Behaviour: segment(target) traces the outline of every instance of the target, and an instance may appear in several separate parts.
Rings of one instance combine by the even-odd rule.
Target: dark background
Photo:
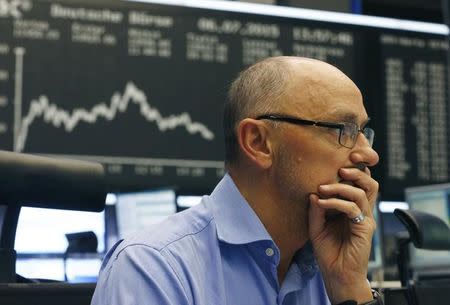
[[[41,96],[47,97],[50,102],[68,113],[81,109],[89,110],[101,103],[109,104],[114,93],[123,94],[131,83],[145,96],[148,104],[165,118],[187,112],[192,120],[208,127],[216,135],[212,141],[207,141],[198,134],[189,134],[183,126],[162,133],[153,122],[145,120],[138,105],[131,100],[126,110],[118,113],[111,121],[99,117],[95,123],[81,122],[69,132],[46,121],[42,116],[36,117],[30,126],[23,152],[80,157],[101,161],[106,165],[110,191],[122,191],[158,187],[173,187],[181,193],[205,193],[210,191],[224,173],[220,166],[192,165],[183,161],[215,162],[220,164],[223,159],[222,108],[230,82],[248,63],[243,60],[243,41],[250,39],[275,44],[284,55],[300,55],[319,58],[334,64],[351,77],[361,89],[371,121],[371,125],[376,131],[375,147],[382,159],[372,173],[381,184],[381,200],[403,200],[404,187],[410,186],[448,182],[449,168],[434,164],[436,149],[426,147],[429,163],[419,165],[417,155],[418,132],[423,132],[430,138],[439,128],[447,132],[449,119],[448,100],[444,102],[443,111],[436,113],[427,108],[419,115],[427,118],[427,125],[416,124],[418,99],[415,85],[426,89],[426,104],[436,103],[435,97],[430,93],[439,81],[447,85],[446,71],[437,78],[432,67],[437,65],[446,69],[446,49],[431,47],[447,40],[445,35],[355,25],[189,8],[114,1],[85,2],[64,1],[64,6],[102,8],[107,7],[124,13],[124,20],[119,24],[104,24],[106,30],[117,37],[118,43],[113,47],[73,43],[70,39],[71,20],[49,18],[49,5],[58,1],[33,1],[33,7],[23,18],[29,20],[48,20],[50,27],[61,31],[60,41],[44,41],[13,37],[14,17],[0,18],[1,42],[9,44],[11,48],[20,47],[25,48],[24,64],[22,119],[29,113],[31,104]],[[173,17],[174,25],[170,30],[159,29],[172,43],[170,58],[129,56],[127,52],[127,12],[131,9],[144,11],[148,14]],[[187,32],[212,36],[228,47],[228,59],[226,63],[187,60]],[[0,135],[0,149],[13,150],[12,139],[15,62],[14,53],[0,56],[0,68],[10,71],[10,81],[0,84],[0,89],[6,93],[11,103],[0,112],[1,119],[11,127],[8,132]],[[221,27],[226,20],[239,21],[243,29],[253,23],[279,27],[279,38],[223,32]],[[395,14],[394,4],[412,13],[419,3],[402,1],[362,1],[361,5],[362,13],[377,14],[377,9]],[[391,92],[402,92],[400,112],[392,114],[392,108],[389,104],[388,87],[393,85],[392,79],[400,76],[403,80]],[[204,32],[196,26],[201,17],[213,19],[220,28],[217,32]],[[306,29],[311,35],[301,41],[294,41],[293,28]],[[399,132],[403,144],[393,153],[389,136]],[[387,68],[392,59],[402,64],[399,74],[389,76]],[[421,81],[414,80],[413,74],[418,64],[424,67]],[[296,53],[294,45],[309,46],[310,53]],[[351,44],[346,44],[334,39],[340,35],[351,37]],[[157,165],[153,160],[177,161],[177,165]],[[442,145],[444,153],[450,151],[448,133]],[[444,126],[438,125],[436,116],[443,114],[445,121]],[[386,36],[400,42],[388,44],[382,41]],[[338,50],[342,55],[331,52],[323,57],[322,50]],[[419,166],[425,167],[426,176],[417,174]],[[137,167],[146,167],[146,174],[138,174]],[[403,122],[400,130],[390,122]],[[156,29],[142,26],[145,31]],[[432,9],[433,0],[426,3]],[[144,165],[135,160],[145,159]],[[267,56],[274,55],[269,49]],[[403,149],[405,155],[398,154]]]

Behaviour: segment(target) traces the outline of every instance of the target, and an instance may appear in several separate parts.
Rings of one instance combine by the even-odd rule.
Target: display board
[[[448,103],[446,97],[446,28],[442,26],[423,26],[378,18],[368,18],[251,4],[226,3],[221,1],[179,1],[178,5],[116,1],[60,1],[0,0],[0,133],[0,149],[95,160],[105,163],[110,187],[121,190],[156,187],[172,187],[189,192],[209,192],[224,173],[223,160],[222,110],[229,85],[240,70],[262,58],[279,55],[297,55],[321,59],[337,66],[353,79],[362,90],[373,127],[377,133],[375,145],[383,159],[374,173],[386,198],[402,197],[405,186],[443,182],[449,179],[448,156]]]
[[[406,186],[430,184],[449,181],[450,122],[449,118],[448,85],[446,63],[447,41],[441,37],[416,33],[384,33],[379,34],[381,75],[380,87],[382,94],[380,99],[383,103],[382,112],[377,117],[383,139],[382,160],[384,186],[388,194],[395,195]]]

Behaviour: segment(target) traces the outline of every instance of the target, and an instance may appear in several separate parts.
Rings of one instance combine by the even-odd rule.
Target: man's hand
[[[369,284],[367,280],[367,271],[373,233],[376,227],[376,223],[373,216],[373,210],[378,191],[378,184],[371,176],[367,167],[362,170],[357,168],[343,168],[338,172],[344,182],[319,186],[319,194],[310,194],[309,225],[309,232],[315,255],[323,276],[328,295],[332,304],[338,304],[347,300],[355,300],[359,304],[373,300]],[[356,217],[362,212],[366,218],[361,223],[355,223],[350,220]],[[342,213],[336,217],[326,217],[330,210],[336,210]]]

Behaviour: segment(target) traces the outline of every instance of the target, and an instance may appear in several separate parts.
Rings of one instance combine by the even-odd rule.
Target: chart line
[[[146,94],[131,81],[126,84],[125,89],[123,94],[115,92],[112,97],[109,105],[102,103],[96,105],[89,110],[81,108],[76,108],[71,112],[60,108],[55,104],[50,103],[48,97],[44,95],[35,100],[31,101],[30,107],[28,112],[21,122],[15,147],[17,151],[23,151],[31,125],[37,118],[41,118],[47,123],[52,125],[57,128],[63,126],[67,132],[72,132],[75,127],[81,122],[95,124],[100,117],[111,122],[119,113],[126,112],[129,104],[132,103],[139,105],[140,113],[148,122],[154,122],[160,131],[163,132],[180,127],[184,127],[187,132],[192,135],[198,134],[205,140],[210,141],[215,138],[214,133],[208,129],[208,127],[201,123],[193,121],[189,113],[173,114],[163,117],[160,112],[149,104]]]

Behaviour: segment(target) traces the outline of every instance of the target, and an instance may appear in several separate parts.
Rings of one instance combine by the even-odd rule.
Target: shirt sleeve
[[[152,305],[156,304],[163,305],[190,305],[191,303],[188,298],[178,276],[168,262],[161,252],[146,245],[130,245],[122,249],[116,251],[110,258],[101,272],[94,294],[91,305]]]

